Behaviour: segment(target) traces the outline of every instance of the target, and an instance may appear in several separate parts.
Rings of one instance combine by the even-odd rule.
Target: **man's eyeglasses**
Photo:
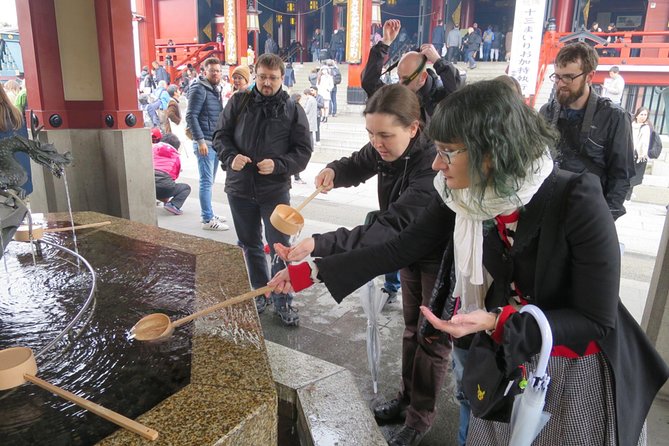
[[[468,151],[467,150],[466,148],[465,148],[453,151],[449,151],[437,148],[437,153],[446,164],[452,164],[452,160],[457,154]]]
[[[555,73],[551,74],[549,78],[552,82],[557,83],[561,81],[566,85],[568,85],[572,83],[575,79],[587,73],[583,72],[581,74],[575,75],[567,74],[563,75],[559,75]]]
[[[270,80],[271,82],[275,82],[281,79],[281,77],[280,76],[270,75],[258,74],[257,77],[258,80],[262,82],[267,81],[265,80]]]

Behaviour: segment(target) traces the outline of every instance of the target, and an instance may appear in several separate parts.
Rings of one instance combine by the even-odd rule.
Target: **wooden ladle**
[[[277,205],[270,217],[270,221],[275,228],[286,235],[295,235],[301,230],[304,225],[304,218],[299,212],[324,189],[324,186],[320,186],[308,197],[299,205],[295,208],[282,204]]]
[[[35,376],[37,372],[37,365],[32,350],[26,347],[14,347],[0,350],[0,391],[20,386],[26,382],[30,382],[71,402],[99,416],[147,439],[152,441],[158,439],[158,432],[122,415],[45,381]]]
[[[45,228],[41,225],[33,224],[32,235],[33,240],[41,239],[44,233],[48,233],[65,232],[75,230],[91,228],[95,228],[111,224],[111,221],[100,222],[81,225],[56,228]],[[28,225],[20,225],[13,238],[17,241],[30,241],[30,229]]]
[[[266,286],[261,288],[250,291],[199,311],[188,316],[172,322],[167,314],[159,313],[154,313],[141,318],[131,329],[131,336],[136,339],[142,341],[156,340],[168,337],[173,333],[174,329],[191,321],[197,318],[211,313],[223,308],[234,305],[263,294],[274,289],[274,287]]]

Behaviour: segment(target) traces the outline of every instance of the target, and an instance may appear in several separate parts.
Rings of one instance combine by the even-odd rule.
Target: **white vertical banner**
[[[362,59],[362,43],[363,25],[362,21],[363,7],[363,0],[347,0],[347,14],[346,31],[347,35],[346,42],[346,47],[345,60],[349,63],[360,63]],[[368,34],[365,38],[369,38]]]
[[[544,24],[546,5],[546,0],[516,0],[509,74],[519,82],[525,97],[535,94]]]
[[[236,13],[235,0],[224,0],[224,12],[225,34],[225,62],[230,65],[238,65],[237,54],[237,36],[236,21],[237,17]],[[240,51],[245,51],[244,49],[240,49]]]

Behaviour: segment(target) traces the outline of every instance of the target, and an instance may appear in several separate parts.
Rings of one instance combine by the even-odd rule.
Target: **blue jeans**
[[[399,271],[394,271],[396,272],[386,273],[385,276],[384,289],[389,292],[395,292],[399,291],[400,287],[400,278]]]
[[[194,152],[198,160],[199,182],[199,198],[201,210],[201,217],[203,222],[209,222],[214,216],[212,208],[212,190],[216,175],[218,160],[217,154],[210,143],[207,143],[208,153],[205,157],[199,153],[197,142],[193,141]]]
[[[337,87],[336,84],[332,90],[331,89],[330,97],[331,101],[330,102],[329,109],[330,115],[336,115],[337,111],[337,103],[336,99]]]
[[[160,109],[161,104],[161,100],[157,100],[152,103],[147,105],[147,112],[151,119],[153,127],[159,127],[160,123],[160,122],[159,118],[157,114],[157,110]]]
[[[337,63],[341,63],[344,57],[344,49],[343,47],[341,48],[337,48],[335,51],[335,59]]]
[[[491,48],[492,43],[485,43],[484,41],[483,46],[483,56],[482,60],[484,61],[488,61],[490,60],[490,56]]]
[[[468,62],[470,68],[474,67],[476,66],[476,62],[473,57],[473,55],[475,52],[476,51],[466,50],[465,51],[465,61]]]
[[[460,411],[458,437],[458,446],[465,446],[467,437],[470,418],[470,406],[462,388],[462,382],[464,367],[468,354],[468,350],[453,346],[453,349],[451,353],[453,360],[453,371],[456,381],[456,398],[460,404]]]
[[[274,243],[281,243],[285,246],[289,246],[289,237],[275,229],[270,221],[270,217],[277,204],[290,204],[289,197],[287,190],[277,201],[259,203],[254,199],[238,197],[228,194],[228,199],[239,244],[243,251],[250,282],[253,290],[267,285],[270,278],[287,266],[277,255],[275,258]],[[272,299],[276,307],[286,304],[291,305],[292,301],[292,294],[278,294],[272,293]],[[264,223],[265,237],[270,248],[271,268],[271,277],[265,252],[262,233]]]

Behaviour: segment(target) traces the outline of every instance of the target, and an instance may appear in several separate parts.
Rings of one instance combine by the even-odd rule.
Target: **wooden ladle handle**
[[[81,229],[92,228],[104,226],[108,225],[112,223],[111,221],[102,221],[104,222],[93,223],[75,226],[64,227],[62,228],[48,228],[44,229],[44,232],[53,233],[60,232],[64,232]]]
[[[120,414],[67,391],[49,383],[33,375],[27,374],[23,374],[24,379],[73,403],[99,416],[147,439],[153,441],[157,439],[159,435],[158,432]]]
[[[223,308],[234,305],[263,294],[274,289],[272,286],[266,286],[245,293],[212,306],[172,322],[173,327],[178,327],[192,320],[216,311]]]
[[[309,196],[299,205],[294,209],[298,212],[301,211],[304,207],[320,193],[321,193],[325,186],[321,185]]]

